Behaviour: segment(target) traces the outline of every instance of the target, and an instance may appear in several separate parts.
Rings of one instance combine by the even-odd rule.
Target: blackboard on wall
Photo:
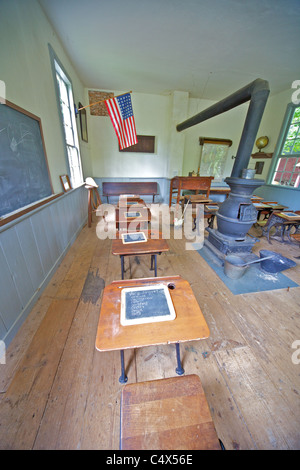
[[[0,217],[48,197],[53,194],[53,190],[50,177],[47,160],[40,118],[6,100],[5,104],[0,104]]]

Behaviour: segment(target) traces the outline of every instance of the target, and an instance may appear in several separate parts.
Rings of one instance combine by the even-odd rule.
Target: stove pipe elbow
[[[237,153],[231,175],[233,177],[240,177],[243,169],[247,168],[251,155],[260,123],[262,118],[265,107],[270,91],[268,82],[261,79],[257,79],[234,93],[203,111],[176,126],[177,131],[181,132],[183,130],[193,126],[236,107],[248,101],[250,101],[248,110]]]

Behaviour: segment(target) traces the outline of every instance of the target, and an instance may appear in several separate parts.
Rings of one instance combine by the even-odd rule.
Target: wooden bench
[[[153,199],[153,203],[155,197],[158,193],[158,186],[157,182],[102,182],[102,190],[103,196],[107,197],[107,202],[109,202],[109,196],[119,196],[123,194],[132,194],[142,196],[148,195],[152,195]]]
[[[182,377],[175,377],[125,385],[122,391],[121,400],[121,422],[120,445],[121,450],[221,450],[223,447],[218,438],[203,389],[198,375],[189,375]]]

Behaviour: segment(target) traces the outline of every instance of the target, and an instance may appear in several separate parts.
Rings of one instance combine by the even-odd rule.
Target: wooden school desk
[[[176,204],[179,204],[180,199],[181,195],[181,190],[185,189],[190,190],[196,190],[196,194],[200,190],[206,191],[206,196],[208,199],[210,191],[211,181],[215,178],[210,176],[206,177],[182,177],[176,176],[171,179],[170,186],[169,207],[171,207],[173,195],[173,191],[177,189]]]
[[[132,243],[124,244],[122,238],[122,234],[127,233],[127,231],[120,231],[116,233],[117,238],[112,241],[112,254],[120,256],[121,262],[121,279],[124,279],[124,257],[127,256],[151,255],[151,265],[150,269],[155,271],[155,278],[157,275],[157,256],[164,252],[170,251],[166,240],[162,237],[162,233],[158,231],[141,230],[145,235],[148,241],[144,242]]]
[[[275,237],[277,233],[281,236],[281,242],[286,242],[292,243],[291,236],[291,231],[294,227],[297,233],[299,231],[300,223],[300,213],[299,215],[295,213],[291,212],[273,212],[271,222],[268,226],[266,232],[267,239],[270,243],[270,230],[274,225],[276,228],[276,232],[274,235]],[[288,235],[286,240],[285,235]]]
[[[127,207],[120,207],[116,209],[116,225],[117,229],[125,230],[130,229],[131,231],[147,229],[148,227],[148,223],[151,219],[151,215],[150,211],[147,207],[143,207],[138,204],[134,204]]]
[[[120,350],[121,356],[121,370],[120,383],[125,383],[127,379],[124,364],[124,350],[129,349],[164,344],[176,344],[177,365],[176,373],[181,376],[184,372],[181,364],[179,343],[204,339],[210,335],[208,326],[188,282],[179,276],[150,278],[114,281],[104,289],[95,345],[99,352]],[[162,284],[168,286],[176,316],[174,320],[140,324],[123,326],[120,321],[122,288],[147,286]]]

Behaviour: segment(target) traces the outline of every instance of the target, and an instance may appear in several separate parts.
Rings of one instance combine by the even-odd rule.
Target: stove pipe
[[[245,102],[250,100],[249,107],[231,176],[224,180],[230,186],[231,190],[229,196],[220,207],[217,213],[217,220],[218,230],[207,228],[209,236],[206,242],[207,246],[222,257],[229,252],[249,252],[257,240],[246,235],[248,231],[256,220],[257,211],[251,202],[251,195],[256,188],[264,184],[264,180],[241,178],[241,172],[247,168],[258,130],[269,93],[269,89],[268,82],[257,78],[256,80],[198,114],[177,125],[177,130],[181,131],[227,111]]]
[[[270,91],[268,82],[261,79],[256,79],[251,83],[203,111],[181,123],[176,126],[177,131],[181,131],[193,126],[236,107],[250,100],[249,107],[245,122],[234,165],[232,170],[231,177],[240,177],[242,170],[247,168],[255,141],[266,103]]]

